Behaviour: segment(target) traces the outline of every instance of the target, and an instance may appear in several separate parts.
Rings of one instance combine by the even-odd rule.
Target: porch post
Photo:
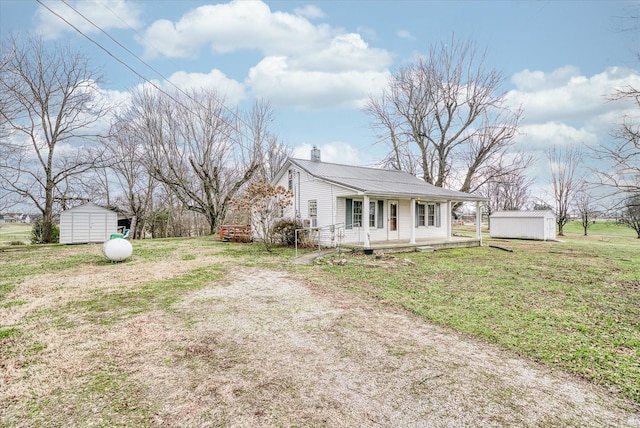
[[[362,226],[364,235],[363,242],[363,248],[370,248],[370,239],[369,235],[370,233],[369,216],[370,212],[369,207],[369,195],[364,195],[363,199]]]
[[[448,241],[452,241],[452,205],[451,201],[447,201],[446,206],[446,211],[445,215],[447,220],[446,221],[446,227],[447,239]]]
[[[415,244],[416,242],[416,211],[415,213],[416,205],[416,199],[412,198],[410,201],[410,244]]]
[[[476,237],[480,240],[480,244],[482,247],[482,238],[481,229],[482,219],[481,206],[480,201],[476,201]]]

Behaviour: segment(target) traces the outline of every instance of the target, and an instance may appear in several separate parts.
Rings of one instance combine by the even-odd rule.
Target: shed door
[[[554,239],[556,238],[555,233],[555,226],[556,226],[555,222],[553,218],[547,218],[546,221],[546,230],[544,238],[546,240],[550,239]]]
[[[89,237],[90,242],[102,242],[106,241],[107,237],[107,230],[108,216],[104,213],[93,212],[89,214],[90,222],[90,230],[89,228],[90,239]]]
[[[398,230],[398,201],[388,201],[388,240],[395,240],[399,239]]]

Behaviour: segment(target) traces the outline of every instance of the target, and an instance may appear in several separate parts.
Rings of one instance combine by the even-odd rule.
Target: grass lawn
[[[597,220],[587,228],[587,232],[588,236],[622,237],[638,238],[636,232],[631,228],[622,224],[618,224],[613,220]],[[584,235],[584,230],[580,221],[571,221],[565,225],[564,230],[565,234],[572,235]]]
[[[568,232],[561,242],[549,242],[487,239],[484,246],[478,248],[440,251],[433,253],[409,253],[398,256],[411,262],[403,264],[376,263],[361,256],[353,257],[344,265],[328,265],[323,268],[326,274],[358,293],[363,293],[415,312],[426,320],[445,325],[569,372],[615,388],[623,395],[640,403],[640,241],[627,237],[610,238],[573,236]],[[490,243],[514,250],[507,252],[488,247]]]
[[[0,247],[6,245],[26,244],[30,243],[32,225],[21,223],[4,223],[0,225]]]
[[[59,409],[86,410],[86,415],[75,415],[75,421],[91,421],[92,409],[100,405],[103,425],[146,426],[157,405],[129,376],[125,360],[109,353],[111,348],[90,348],[95,339],[106,336],[117,342],[118,328],[146,328],[135,323],[136,316],[156,320],[158,313],[167,314],[173,326],[187,333],[195,321],[176,309],[193,290],[220,285],[237,265],[277,270],[289,270],[328,292],[337,288],[393,306],[406,308],[428,321],[443,325],[608,387],[618,394],[640,404],[640,240],[631,235],[617,234],[610,229],[585,237],[569,231],[561,242],[485,240],[485,247],[406,254],[379,258],[349,253],[327,256],[311,266],[289,265],[294,250],[277,248],[269,254],[259,245],[216,242],[210,238],[133,241],[134,257],[124,263],[110,264],[94,246],[27,246],[0,253],[0,365],[15,361],[12,371],[31,366],[32,390],[21,392],[26,396],[37,393],[53,399],[12,405],[17,416],[29,416],[32,425],[48,425]],[[72,348],[79,360],[61,361],[61,370],[68,378],[64,391],[45,392],[59,380],[46,378],[41,359],[65,350],[45,343],[58,339],[83,345]],[[488,247],[491,243],[514,250],[510,252]],[[344,264],[328,263],[335,258],[344,259]],[[191,357],[183,348],[174,352]],[[167,368],[176,361],[166,359]]]

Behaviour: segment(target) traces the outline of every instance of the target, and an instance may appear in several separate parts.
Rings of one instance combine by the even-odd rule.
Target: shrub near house
[[[274,227],[278,221],[282,219],[284,210],[292,204],[293,193],[281,186],[277,186],[263,181],[258,181],[250,184],[242,195],[232,201],[232,206],[237,209],[246,211],[251,213],[252,227],[252,233],[255,238],[263,242],[268,250],[275,244],[279,243],[280,237],[275,231]]]

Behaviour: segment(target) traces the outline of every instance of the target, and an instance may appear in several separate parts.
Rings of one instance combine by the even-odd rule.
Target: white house
[[[514,238],[525,239],[552,240],[556,240],[556,218],[552,211],[544,210],[539,210],[537,211],[502,211],[496,212],[490,215],[490,236],[497,238]]]
[[[117,233],[118,229],[118,215],[115,211],[97,205],[92,203],[88,203],[63,211],[60,215],[60,234],[59,243],[64,244],[93,243],[101,243],[107,241],[112,233]]]
[[[283,216],[302,219],[304,226],[328,231],[321,235],[321,245],[335,247],[337,238],[346,244],[360,244],[365,248],[370,248],[372,242],[404,241],[413,244],[420,240],[431,239],[452,240],[451,213],[452,203],[476,201],[476,237],[481,243],[481,221],[479,204],[486,199],[474,195],[433,186],[406,172],[400,171],[361,167],[321,162],[319,150],[314,148],[311,160],[289,158],[272,181],[273,185],[281,185],[294,193],[293,204]]]

